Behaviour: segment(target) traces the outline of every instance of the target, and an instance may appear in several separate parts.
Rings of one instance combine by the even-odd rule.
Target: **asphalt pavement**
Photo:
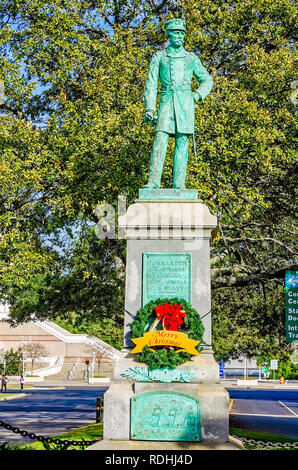
[[[73,383],[61,382],[54,384],[41,383],[25,389],[25,393],[21,393],[18,386],[9,385],[8,393],[17,393],[19,398],[12,400],[0,401],[0,420],[25,431],[48,437],[66,432],[96,422],[96,398],[102,396],[107,389],[108,385],[89,385],[83,381]],[[289,382],[281,385],[277,382],[271,382],[261,383],[258,387],[238,386],[234,380],[222,381],[230,396],[230,426],[261,432],[270,432],[296,438],[298,439],[298,383]],[[30,439],[0,427],[0,442],[7,441],[13,442],[30,441]]]
[[[31,389],[26,388],[23,394],[17,389],[9,388],[8,393],[16,392],[19,396],[17,399],[0,401],[0,420],[13,426],[25,431],[46,437],[60,434],[96,422],[96,398],[104,394],[106,387],[92,386],[86,386],[49,387],[45,386]],[[14,433],[0,426],[0,442],[6,441],[13,442],[29,442],[31,438],[23,437],[18,433]]]
[[[230,398],[230,405],[229,420],[230,426],[249,430],[262,433],[271,433],[298,439],[298,389],[290,388],[243,388],[239,387],[237,388],[227,388]]]

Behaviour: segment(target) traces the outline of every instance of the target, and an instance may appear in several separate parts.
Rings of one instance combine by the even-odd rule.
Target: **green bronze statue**
[[[198,57],[193,53],[186,51],[183,46],[185,31],[185,22],[180,19],[174,19],[166,22],[166,35],[170,43],[166,50],[160,51],[154,54],[151,60],[145,88],[145,116],[144,121],[152,125],[156,124],[155,135],[151,157],[149,177],[148,183],[143,187],[148,188],[159,188],[165,159],[169,136],[175,136],[175,147],[173,163],[173,187],[178,189],[185,188],[185,182],[188,157],[189,137],[194,134],[194,103],[205,99],[212,89],[213,79],[204,67]],[[156,107],[158,80],[160,80],[162,87],[157,117],[154,116]],[[200,84],[195,92],[191,92],[191,81],[194,73]]]

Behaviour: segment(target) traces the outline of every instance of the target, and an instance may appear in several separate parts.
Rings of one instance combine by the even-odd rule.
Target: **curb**
[[[23,393],[25,394],[18,393],[20,394],[13,395],[6,397],[0,398],[0,401],[5,401],[12,400],[25,397],[31,395],[30,393]]]
[[[229,442],[242,450],[244,450],[243,444],[242,441],[234,437],[229,435]]]
[[[44,387],[38,386],[37,386],[30,388],[33,390],[64,390],[67,388],[64,386],[48,386],[50,387],[42,386]]]

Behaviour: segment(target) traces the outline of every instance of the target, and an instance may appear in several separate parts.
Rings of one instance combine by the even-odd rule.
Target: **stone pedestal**
[[[164,427],[179,427],[183,419],[198,427],[195,439],[205,442],[228,443],[229,416],[228,411],[229,396],[219,381],[219,368],[213,356],[211,341],[211,301],[210,278],[210,240],[217,223],[216,217],[211,215],[207,207],[196,199],[170,200],[150,200],[147,191],[143,199],[130,206],[125,215],[119,217],[119,228],[127,241],[127,260],[126,273],[124,353],[126,357],[115,364],[113,379],[108,391],[104,394],[104,441],[129,441],[137,436],[132,434],[131,415],[132,405],[141,397],[159,397],[172,396],[175,411],[167,410],[160,420],[156,411],[149,413],[144,408],[144,428],[148,423],[148,419],[164,422]],[[205,328],[203,350],[199,356],[193,356],[191,360],[179,366],[171,377],[157,380],[153,374],[145,381],[135,379],[126,372],[139,368],[147,374],[148,370],[147,364],[138,363],[130,352],[131,348],[135,346],[130,337],[130,323],[134,320],[139,309],[152,299],[183,297],[196,309],[201,318]],[[180,397],[185,399],[186,407],[199,406],[198,421],[189,414],[178,418]],[[138,417],[142,424],[142,409]],[[158,440],[168,440],[162,437]]]
[[[146,200],[137,200],[135,204],[131,205],[125,215],[119,218],[119,228],[127,241],[126,280],[125,305],[125,317],[124,326],[125,330],[124,347],[134,347],[130,339],[130,327],[126,326],[134,319],[137,311],[144,305],[143,292],[144,288],[143,279],[144,254],[186,254],[191,256],[191,286],[189,302],[199,313],[205,328],[204,342],[206,346],[211,346],[211,298],[210,275],[210,238],[217,225],[217,220],[215,216],[211,215],[208,208],[198,200],[158,200],[154,201]],[[174,290],[172,295],[164,295],[164,297],[176,297]]]

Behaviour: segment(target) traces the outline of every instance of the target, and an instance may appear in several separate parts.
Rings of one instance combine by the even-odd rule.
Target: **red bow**
[[[181,310],[182,306],[177,304],[171,305],[168,303],[164,303],[166,304],[155,306],[155,310],[157,317],[162,323],[165,329],[173,331],[178,331],[178,327],[184,323],[183,319],[186,315],[185,311]]]

